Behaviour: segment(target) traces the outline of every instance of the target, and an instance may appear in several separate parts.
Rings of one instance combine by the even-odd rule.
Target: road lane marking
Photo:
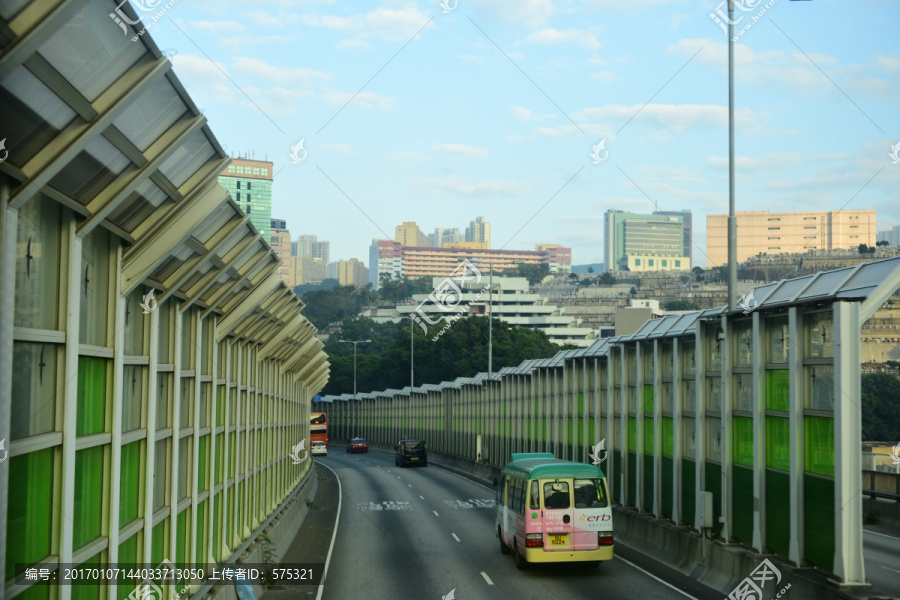
[[[897,573],[900,573],[900,570],[894,569],[880,565],[882,569],[883,568]]]
[[[396,477],[399,479],[401,479],[401,477],[399,476]]]
[[[325,465],[321,465],[333,472],[338,485],[339,491],[339,500],[335,523],[331,540],[325,563],[321,581],[320,582],[316,600],[321,600],[324,589],[324,585],[327,577],[328,570],[334,547],[339,524],[342,502],[342,487],[339,478],[334,470]]]
[[[422,495],[418,496],[421,498],[419,499],[425,500],[424,496],[420,496]]]
[[[436,515],[434,516],[439,516],[438,512],[437,511],[433,511],[433,513]]]
[[[461,542],[460,537],[459,539],[455,533],[451,533],[452,537],[458,542]]]
[[[412,488],[412,485],[410,484],[408,484],[408,487]]]
[[[900,538],[877,532],[865,529],[864,528],[864,532],[882,536],[885,537],[896,540],[900,540]]]
[[[617,555],[614,558],[622,561],[668,587],[676,591],[684,596],[693,600],[698,600],[698,599],[672,585],[640,567],[624,558]]]
[[[484,579],[487,583],[489,585],[493,586],[494,584],[492,580],[489,577],[483,570],[481,574]]]

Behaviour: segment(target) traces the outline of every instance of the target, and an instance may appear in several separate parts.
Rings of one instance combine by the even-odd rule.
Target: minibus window
[[[544,507],[547,509],[565,509],[570,507],[569,483],[565,482],[548,482],[544,484]]]
[[[540,507],[539,483],[534,479],[531,483],[531,490],[530,509],[539,509]]]
[[[606,496],[603,480],[597,479],[574,479],[575,508],[604,508],[608,506],[608,500]]]

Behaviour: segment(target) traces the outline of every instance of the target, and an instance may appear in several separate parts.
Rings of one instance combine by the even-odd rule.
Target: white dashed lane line
[[[408,484],[408,487],[412,488],[412,485],[410,484]]]
[[[420,496],[422,495],[418,496],[421,498],[419,499],[425,500],[424,496]]]
[[[438,512],[437,511],[433,511],[433,513],[436,515],[434,516],[439,516]]]
[[[461,542],[460,538],[458,538],[458,537],[455,533],[451,533],[452,536],[457,542]]]
[[[483,571],[482,570],[481,574],[484,579],[487,583],[489,585],[493,586],[494,584],[493,582],[487,574]]]

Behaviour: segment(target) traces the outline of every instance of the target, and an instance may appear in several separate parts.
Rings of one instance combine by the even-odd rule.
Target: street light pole
[[[728,75],[729,97],[728,116],[729,138],[729,193],[728,242],[728,280],[727,288],[729,309],[733,312],[738,310],[736,294],[737,282],[737,250],[736,246],[737,224],[735,209],[735,156],[734,133],[734,36],[734,0],[728,0]]]
[[[411,322],[410,323],[411,334],[410,338],[411,348],[411,358],[410,362],[411,382],[410,388],[412,389],[414,386],[414,346],[413,325],[414,321],[413,319],[414,313],[410,313]]]
[[[365,340],[338,340],[342,343],[352,343],[354,351],[354,373],[353,377],[354,381],[354,386],[353,398],[355,403],[357,399],[357,343],[369,343],[371,342],[370,338]]]

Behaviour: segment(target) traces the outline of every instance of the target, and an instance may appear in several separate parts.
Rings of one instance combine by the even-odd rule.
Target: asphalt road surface
[[[900,598],[900,537],[872,531],[864,529],[863,538],[865,569],[866,576],[868,580],[878,592],[891,595]]]
[[[316,457],[320,489],[309,519],[320,522],[306,539],[303,554],[292,559],[323,562],[324,547],[331,541],[331,528],[325,536],[321,528],[336,512],[340,497],[338,527],[323,589],[311,586],[292,589],[291,596],[329,600],[432,599],[436,600],[575,599],[694,598],[698,600],[720,600],[724,595],[617,545],[616,558],[592,569],[581,565],[532,565],[528,571],[517,571],[512,556],[502,555],[494,532],[495,498],[493,490],[435,466],[400,468],[394,465],[393,456],[379,453],[346,454],[341,447],[331,446],[327,457]],[[275,600],[281,593],[274,591],[265,594],[265,600]]]

